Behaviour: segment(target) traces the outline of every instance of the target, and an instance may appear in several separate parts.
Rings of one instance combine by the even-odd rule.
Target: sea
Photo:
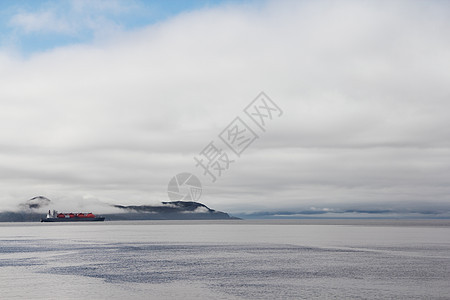
[[[450,220],[221,220],[211,221],[112,221],[85,223],[0,223],[0,299],[235,299],[450,299]]]

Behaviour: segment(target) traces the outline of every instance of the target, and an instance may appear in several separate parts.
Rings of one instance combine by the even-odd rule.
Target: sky
[[[202,184],[201,202],[215,209],[246,217],[450,217],[450,119],[448,115],[450,108],[450,4],[445,1],[81,1],[0,1],[0,210],[15,210],[26,200],[39,195],[50,198],[57,209],[95,209],[106,212],[111,204],[130,205],[147,205],[169,200],[167,183],[178,173],[192,173]],[[219,151],[222,164],[228,159],[229,166],[213,181],[195,159],[206,157],[208,146]],[[238,155],[225,143],[234,125],[239,124],[256,138]],[[260,109],[260,116],[245,113],[255,105]],[[268,107],[257,106],[261,91]],[[257,123],[259,116],[266,121],[262,129]]]

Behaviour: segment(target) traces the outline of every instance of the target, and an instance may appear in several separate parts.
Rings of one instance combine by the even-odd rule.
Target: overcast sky
[[[445,1],[176,1],[169,4],[135,1],[2,1],[0,16],[0,201],[4,210],[16,208],[20,203],[40,194],[49,198],[61,208],[98,207],[104,204],[140,205],[168,201],[167,184],[173,176],[184,171],[195,174],[204,186],[200,201],[212,208],[236,214],[265,212],[305,216],[320,213],[329,216],[377,216],[381,215],[450,216],[450,4]],[[235,160],[214,183],[205,175],[194,159],[212,141]],[[237,158],[218,136],[236,117],[240,117],[259,137]],[[242,111],[263,90],[284,113],[267,122],[265,133]]]

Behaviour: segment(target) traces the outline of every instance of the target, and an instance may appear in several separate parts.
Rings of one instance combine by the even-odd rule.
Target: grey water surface
[[[17,223],[0,223],[0,299],[77,299],[88,297],[99,299],[351,299],[450,299],[450,223],[446,221],[333,221],[248,221],[231,220],[227,221],[138,221],[71,224]]]

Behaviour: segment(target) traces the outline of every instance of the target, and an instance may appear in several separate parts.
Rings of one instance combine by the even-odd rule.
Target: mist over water
[[[450,293],[450,227],[447,221],[408,221],[402,222],[352,221],[352,225],[338,225],[346,222],[323,225],[298,221],[159,221],[107,222],[100,224],[42,224],[38,223],[0,224],[0,289],[5,299],[46,299],[50,298],[77,299],[81,296],[114,299],[250,299],[372,298],[445,299]]]

